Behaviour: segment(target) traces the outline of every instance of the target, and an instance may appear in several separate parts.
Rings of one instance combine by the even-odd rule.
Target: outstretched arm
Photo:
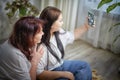
[[[80,36],[82,36],[84,32],[85,34],[86,30],[87,32],[90,27],[88,24],[88,21],[86,19],[86,23],[82,26],[75,29],[74,32],[75,40],[80,38]]]
[[[43,80],[54,80],[58,78],[62,78],[60,77],[65,78],[72,80],[74,80],[74,77],[72,73],[67,71],[44,71],[39,75],[37,77],[38,79]]]

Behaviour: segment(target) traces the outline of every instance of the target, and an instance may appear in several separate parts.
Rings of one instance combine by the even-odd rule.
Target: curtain
[[[95,17],[95,22],[96,20],[95,26],[97,27],[89,29],[88,33],[81,38],[82,39],[88,42],[94,46],[95,47],[106,49],[107,49],[117,54],[120,54],[120,38],[118,38],[114,43],[114,38],[115,40],[116,36],[120,35],[120,25],[119,25],[111,30],[112,31],[109,31],[112,26],[117,23],[120,22],[120,7],[114,8],[116,9],[111,12],[112,13],[107,14],[105,10],[106,10],[106,8],[111,4],[107,4],[102,7],[103,8],[97,9],[97,6],[100,1],[96,0],[80,0],[78,11],[79,11],[78,13],[80,14],[76,15],[81,18],[78,18],[77,23],[77,25],[79,25],[82,19],[83,22],[84,20],[84,19],[88,11],[90,11],[94,13]],[[117,0],[113,0],[113,2],[111,3],[113,3]]]
[[[106,8],[111,4],[107,4],[102,7],[103,8],[97,9],[97,6],[100,1],[101,0],[39,0],[39,8],[41,12],[46,6],[54,6],[58,8],[62,11],[63,15],[63,19],[64,23],[63,27],[65,30],[74,31],[75,28],[81,26],[86,20],[87,14],[88,16],[88,11],[90,11],[94,13],[95,17],[95,22],[96,20],[95,26],[97,27],[89,29],[89,31],[81,37],[79,38],[93,45],[94,47],[106,49],[112,51],[113,53],[120,54],[120,38],[117,39],[116,42],[113,43],[113,42],[116,37],[116,36],[120,35],[120,28],[118,24],[118,26],[114,28],[110,31],[109,30],[113,24],[117,24],[115,23],[120,22],[120,7],[118,7],[110,13],[108,14],[105,12]],[[118,0],[113,0],[113,2],[117,1]],[[38,2],[37,3],[38,5]]]

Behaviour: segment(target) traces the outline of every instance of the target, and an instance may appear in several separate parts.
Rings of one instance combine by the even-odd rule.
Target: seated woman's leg
[[[75,80],[92,80],[92,74],[89,64],[83,61],[75,60],[68,60],[64,61],[63,65],[62,65],[59,67],[53,70],[56,71],[69,71],[73,73],[75,77]]]

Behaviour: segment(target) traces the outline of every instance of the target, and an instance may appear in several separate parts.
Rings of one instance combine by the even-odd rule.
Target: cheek
[[[36,36],[35,38],[36,40],[40,39],[41,36]]]
[[[60,22],[58,23],[59,27],[62,27],[63,23],[64,22]]]
[[[61,28],[62,24],[61,23],[56,21],[52,26],[52,30],[55,31],[57,31]]]
[[[40,40],[42,37],[41,33],[40,35],[36,35],[38,36],[35,38]]]
[[[61,23],[60,22],[59,27],[62,27],[63,24]]]
[[[39,43],[41,41],[42,35],[36,35],[34,39],[35,44],[36,43]]]
[[[59,29],[62,25],[61,23],[57,23],[55,28]]]

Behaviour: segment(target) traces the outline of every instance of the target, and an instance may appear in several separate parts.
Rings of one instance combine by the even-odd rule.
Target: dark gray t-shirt
[[[14,47],[10,44],[8,40],[6,41],[1,45],[0,46],[0,80],[31,80],[30,77],[29,71],[30,69],[31,64],[30,63],[22,52],[18,49]]]

